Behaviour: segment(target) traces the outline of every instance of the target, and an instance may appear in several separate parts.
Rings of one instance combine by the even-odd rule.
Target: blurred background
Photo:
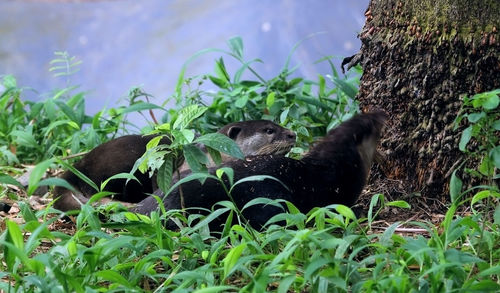
[[[291,67],[299,65],[297,75],[315,80],[318,73],[327,74],[332,72],[327,62],[314,63],[325,56],[336,56],[334,62],[338,67],[342,58],[356,53],[361,45],[356,36],[364,24],[364,13],[369,0],[348,1],[278,0],[177,0],[157,0],[75,1],[25,1],[1,0],[0,5],[0,75],[12,74],[17,78],[19,86],[28,86],[37,91],[27,91],[25,96],[31,99],[40,99],[51,90],[66,86],[66,78],[55,77],[48,70],[55,51],[65,51],[83,61],[78,72],[71,76],[71,84],[80,85],[79,90],[87,91],[87,113],[92,114],[106,106],[113,107],[126,96],[130,87],[139,86],[155,97],[151,102],[161,104],[173,93],[179,74],[184,63],[198,51],[208,48],[228,49],[226,42],[232,37],[241,35],[244,45],[244,55],[246,60],[258,58],[264,61],[253,66],[263,78],[271,78],[279,73],[294,45],[303,40],[292,56]],[[213,52],[200,56],[187,66],[186,76],[210,73],[214,70],[214,61],[223,55],[231,76],[235,73],[229,56]]]

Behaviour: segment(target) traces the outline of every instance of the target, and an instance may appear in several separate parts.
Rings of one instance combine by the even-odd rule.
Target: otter
[[[115,174],[130,172],[136,161],[145,153],[147,143],[156,135],[127,135],[109,141],[98,146],[88,153],[79,161],[73,165],[76,169],[91,179],[94,183],[99,184]],[[251,120],[231,123],[221,128],[218,132],[227,136],[237,143],[245,156],[261,154],[286,154],[295,144],[296,137],[295,133],[271,121],[265,120]],[[131,180],[127,183],[125,179],[110,180],[104,190],[117,193],[113,198],[124,202],[137,203],[144,199],[156,189],[156,179],[138,171],[133,174],[140,181]],[[58,199],[54,203],[55,208],[64,211],[80,209],[80,202],[85,203],[96,191],[68,169],[60,177],[64,179],[82,194],[74,194],[69,190],[61,186],[55,186],[54,191],[54,197]],[[234,158],[222,153],[222,162],[228,162]],[[159,144],[171,144],[167,138],[162,138]],[[181,172],[189,168],[185,162],[180,168]],[[212,161],[210,165],[215,165]]]
[[[332,204],[340,204],[351,206],[355,203],[366,182],[386,116],[382,111],[357,115],[329,131],[325,137],[317,143],[299,160],[271,154],[251,157],[244,160],[226,162],[224,166],[232,168],[234,173],[234,182],[246,177],[256,175],[266,175],[271,176],[279,180],[248,181],[234,186],[231,194],[238,208],[242,209],[245,204],[258,197],[287,200],[294,204],[301,212],[306,213],[314,207],[320,207]],[[217,202],[229,199],[219,181],[208,178],[202,184],[197,180],[187,182],[181,185],[185,208],[198,208],[211,209]],[[243,209],[243,214],[251,226],[260,229],[270,218],[284,210],[281,206],[259,204]],[[181,208],[179,187],[165,197],[161,192],[157,193],[162,199],[166,210]],[[130,211],[147,215],[158,208],[158,204],[154,197],[148,197]],[[220,224],[224,223],[224,219],[220,217],[211,223],[211,230],[221,230]],[[167,229],[177,229],[176,225],[171,221],[166,221]],[[224,185],[228,186],[228,178],[223,178]],[[188,209],[189,212],[201,212],[200,210]],[[211,168],[209,173],[214,174],[216,168]]]

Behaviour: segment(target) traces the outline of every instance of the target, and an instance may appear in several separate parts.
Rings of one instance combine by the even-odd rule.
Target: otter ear
[[[228,137],[234,140],[235,140],[238,135],[241,131],[242,130],[241,127],[237,126],[233,126],[229,128],[226,134]]]

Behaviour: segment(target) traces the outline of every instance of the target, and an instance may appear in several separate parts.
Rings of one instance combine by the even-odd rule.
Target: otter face
[[[266,120],[255,120],[251,121],[247,121],[232,123],[225,126],[219,132],[224,134],[235,141],[240,147],[245,156],[266,155],[271,154],[280,155],[288,153],[295,143],[296,139],[296,134],[292,131],[282,127],[274,122]]]

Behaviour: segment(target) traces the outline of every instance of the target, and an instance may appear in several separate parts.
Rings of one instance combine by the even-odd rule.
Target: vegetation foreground
[[[77,70],[79,62],[65,53],[58,53],[51,70],[66,79],[66,87],[56,90],[37,102],[23,101],[23,93],[29,89],[19,87],[14,77],[4,75],[0,95],[0,202],[17,202],[0,225],[1,235],[0,291],[9,292],[99,292],[103,291],[208,292],[470,292],[500,292],[500,213],[498,188],[494,186],[500,164],[499,129],[499,90],[465,98],[457,124],[465,125],[459,148],[479,163],[477,170],[465,170],[489,184],[467,188],[455,172],[451,175],[449,208],[439,224],[421,221],[396,222],[381,228],[376,221],[381,211],[388,208],[412,209],[405,201],[387,202],[382,194],[374,194],[364,216],[357,217],[350,208],[340,205],[316,208],[304,215],[291,204],[286,202],[289,211],[272,218],[262,232],[247,226],[230,199],[215,206],[211,215],[205,218],[191,216],[187,218],[179,211],[161,211],[146,217],[131,213],[115,202],[97,206],[86,204],[78,215],[68,215],[72,222],[61,220],[63,214],[51,207],[49,186],[68,184],[53,177],[62,167],[70,168],[77,155],[135,128],[125,119],[128,113],[153,111],[162,113],[161,121],[154,121],[139,131],[143,133],[155,132],[168,134],[174,143],[167,149],[154,149],[137,167],[145,172],[158,169],[162,174],[173,175],[169,168],[179,153],[183,153],[190,166],[202,172],[204,159],[197,156],[195,132],[206,134],[229,122],[250,119],[271,119],[297,132],[298,141],[290,156],[299,157],[314,139],[358,112],[356,97],[359,73],[341,77],[328,57],[320,61],[331,64],[332,73],[313,81],[293,76],[295,68],[289,69],[289,57],[278,77],[264,80],[251,66],[260,60],[245,61],[241,39],[235,38],[228,41],[229,51],[204,50],[194,57],[216,51],[241,63],[231,77],[222,58],[216,60],[214,73],[186,79],[182,70],[174,94],[161,106],[149,102],[150,96],[137,87],[130,90],[127,106],[103,110],[92,116],[85,114],[85,93],[70,85],[70,76]],[[226,225],[221,234],[210,233],[207,223],[226,210],[238,224]],[[164,218],[175,216],[182,227],[178,232],[163,228]],[[102,191],[105,181],[96,191],[91,203],[109,195]],[[171,180],[158,182],[164,192],[170,188]],[[28,168],[30,172],[26,184],[19,178]],[[205,83],[218,87],[217,91],[204,91]],[[163,109],[168,102],[175,102],[175,109]],[[121,178],[134,178],[129,174],[120,174]],[[275,224],[286,221],[285,227]]]

